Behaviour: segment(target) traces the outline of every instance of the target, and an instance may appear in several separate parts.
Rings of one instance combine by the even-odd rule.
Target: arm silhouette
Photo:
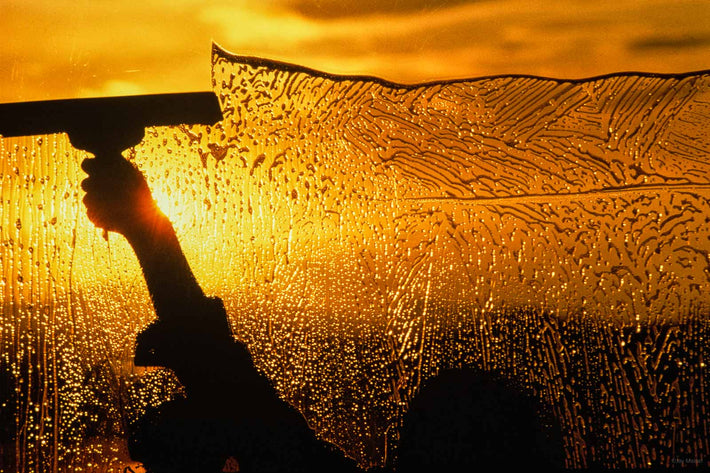
[[[243,345],[234,342],[225,311],[219,299],[206,297],[195,277],[182,250],[172,224],[155,203],[143,174],[132,164],[119,155],[83,160],[82,167],[89,177],[81,182],[86,193],[84,201],[89,219],[99,228],[123,235],[132,247],[141,266],[158,319],[137,336],[135,363],[142,366],[163,366],[173,370],[190,394],[215,396],[214,385],[222,381],[221,377],[237,373],[243,381],[254,381],[257,375],[248,353]],[[238,364],[231,356],[231,370],[224,370],[225,348],[239,351]]]
[[[177,471],[174,465],[200,465],[184,471],[218,471],[227,455],[236,455],[244,471],[358,471],[354,463],[316,438],[301,415],[279,397],[271,384],[256,368],[246,347],[233,339],[222,300],[205,296],[191,270],[172,225],[154,201],[144,175],[133,165],[118,155],[84,160],[82,166],[89,177],[82,182],[88,217],[97,227],[123,235],[132,247],[140,263],[158,319],[137,336],[135,361],[137,365],[167,367],[173,371],[186,389],[187,397],[182,403],[165,402],[157,412],[138,423],[129,445],[131,456],[149,466],[154,472]]]
[[[81,167],[90,176],[81,183],[86,193],[84,200],[89,218],[97,227],[123,235],[132,247],[140,263],[158,317],[166,321],[177,317],[173,308],[186,305],[190,306],[205,297],[183,253],[172,224],[154,201],[143,174],[124,158],[119,156],[106,159],[85,159]]]

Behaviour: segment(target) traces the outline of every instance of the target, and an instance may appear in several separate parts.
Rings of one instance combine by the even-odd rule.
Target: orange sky
[[[105,0],[3,0],[0,9],[1,49],[0,102],[91,96],[207,90],[210,86],[210,53],[212,40],[235,54],[261,56],[304,65],[333,73],[374,75],[402,83],[513,73],[577,78],[622,71],[685,72],[710,68],[710,2],[683,0],[404,0],[266,0],[259,1],[175,0],[111,1]]]

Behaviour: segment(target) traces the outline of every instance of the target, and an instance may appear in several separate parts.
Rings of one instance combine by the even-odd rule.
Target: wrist
[[[154,202],[142,209],[120,233],[135,247],[135,244],[154,246],[160,242],[174,235],[174,230],[170,221],[167,217],[158,207]]]

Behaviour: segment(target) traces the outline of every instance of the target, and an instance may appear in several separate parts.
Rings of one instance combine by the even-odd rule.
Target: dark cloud
[[[593,30],[599,31],[601,29],[607,28],[611,25],[615,25],[624,21],[620,18],[597,17],[595,18],[585,17],[583,18],[566,16],[562,18],[542,19],[539,23],[540,28],[545,31],[567,32],[576,33],[574,32]]]
[[[634,41],[629,45],[632,51],[643,52],[651,50],[686,49],[710,46],[710,35],[706,34],[698,35],[667,36],[661,35],[646,37]]]
[[[437,10],[470,3],[478,3],[487,0],[394,0],[388,1],[376,0],[294,0],[289,3],[289,7],[296,12],[308,17],[320,19],[330,19],[365,16],[379,14],[402,14],[426,10]]]

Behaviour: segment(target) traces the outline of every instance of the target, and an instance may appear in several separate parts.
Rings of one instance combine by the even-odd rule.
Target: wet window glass
[[[396,444],[402,414],[423,384],[447,367],[471,367],[501,372],[521,385],[550,410],[559,426],[566,467],[671,465],[676,459],[708,459],[708,388],[710,280],[709,177],[710,76],[703,74],[668,76],[620,74],[580,82],[513,76],[402,86],[374,79],[338,77],[269,61],[235,56],[215,47],[212,65],[213,86],[225,118],[214,126],[149,127],[144,141],[125,155],[145,172],[158,203],[174,224],[187,257],[206,292],[223,298],[235,336],[248,347],[260,369],[317,433],[365,466],[381,464]],[[79,164],[86,154],[73,148],[64,134],[0,139],[0,299],[2,303],[0,346],[2,464],[6,471],[120,471],[131,464],[125,445],[126,427],[150,407],[182,394],[180,385],[168,370],[138,368],[132,364],[136,334],[155,317],[141,271],[129,246],[117,235],[106,239],[85,217]]]

